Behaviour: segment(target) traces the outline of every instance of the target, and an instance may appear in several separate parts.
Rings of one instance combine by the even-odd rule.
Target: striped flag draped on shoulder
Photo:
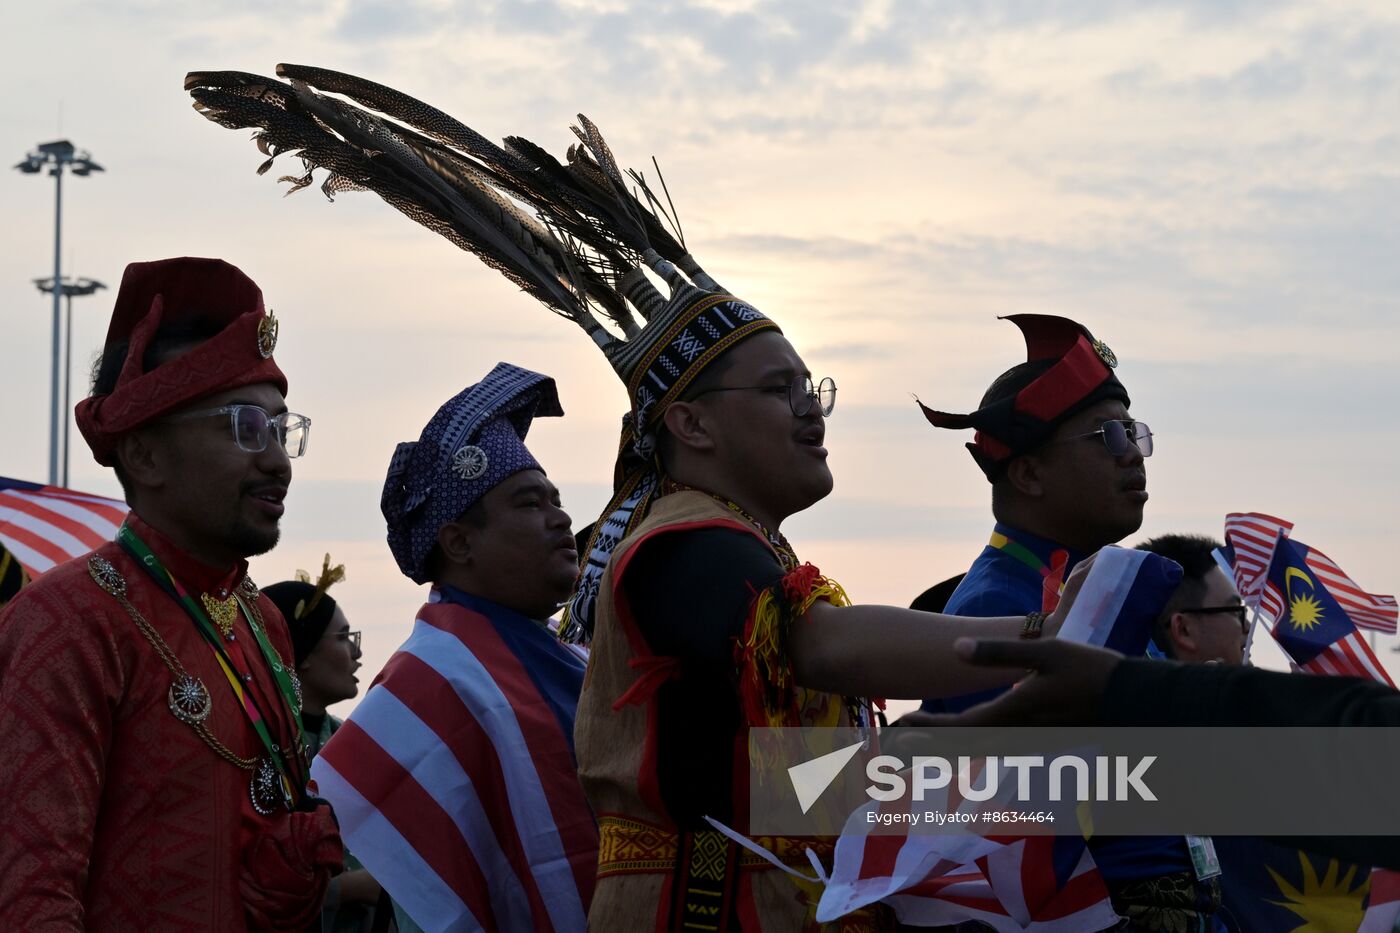
[[[597,832],[576,774],[571,721],[563,722],[550,699],[552,686],[522,662],[487,616],[443,601],[434,589],[430,603],[421,609],[410,637],[391,658],[364,697],[312,764],[318,793],[334,805],[346,844],[401,908],[425,930],[584,931],[597,863]]]

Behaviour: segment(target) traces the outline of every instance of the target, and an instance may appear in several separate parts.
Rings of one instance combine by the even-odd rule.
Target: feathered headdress
[[[644,517],[660,481],[654,458],[656,426],[668,404],[678,398],[709,363],[742,339],[778,326],[753,307],[735,298],[704,272],[689,252],[658,167],[659,195],[640,171],[622,171],[595,124],[581,115],[564,163],[525,138],[507,137],[501,147],[440,110],[384,85],[325,69],[282,64],[276,73],[287,82],[242,72],[191,72],[184,82],[202,116],[231,129],[254,128],[256,145],[268,158],[257,170],[265,174],[280,153],[296,154],[305,168],[300,175],[282,176],[294,192],[311,184],[317,167],[329,171],[320,189],[330,198],[343,191],[372,190],[405,215],[477,255],[555,312],[575,321],[603,351],[627,387],[632,410],[624,420],[612,501],[597,525],[585,553],[578,592],[570,605],[564,638],[586,641],[601,575],[614,546]],[[666,283],[668,297],[657,288],[647,271]]]

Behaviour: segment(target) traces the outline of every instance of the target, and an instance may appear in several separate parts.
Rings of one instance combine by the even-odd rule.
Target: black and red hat
[[[1126,406],[1131,403],[1126,390],[1114,373],[1118,360],[1109,347],[1074,320],[1052,315],[1021,314],[1004,317],[1019,327],[1026,341],[1027,361],[1003,373],[987,391],[978,409],[966,415],[935,411],[919,403],[927,420],[936,427],[952,429],[975,428],[974,440],[966,446],[990,482],[998,479],[1011,459],[1031,451],[1049,439],[1059,425],[1082,410],[1106,399],[1118,399]]]

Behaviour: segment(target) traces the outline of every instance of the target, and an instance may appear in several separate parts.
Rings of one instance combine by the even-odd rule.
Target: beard
[[[275,526],[270,530],[260,530],[248,524],[241,519],[237,519],[230,528],[228,539],[231,547],[244,558],[260,555],[268,552],[274,548],[280,539],[280,527]]]

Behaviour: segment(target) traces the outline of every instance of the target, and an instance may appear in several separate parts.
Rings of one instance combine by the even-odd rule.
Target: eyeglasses
[[[832,377],[823,378],[819,383],[814,383],[810,376],[799,375],[788,385],[762,386],[722,387],[706,389],[692,396],[692,400],[710,393],[736,391],[764,391],[772,393],[786,392],[792,414],[799,418],[807,416],[815,403],[823,417],[830,416],[834,409],[836,398],[836,385]]]
[[[358,651],[361,647],[361,632],[356,629],[351,631],[345,631],[337,633],[337,636],[340,640],[349,642]]]
[[[168,419],[172,422],[228,414],[234,439],[240,449],[251,454],[264,451],[275,428],[277,440],[289,458],[297,458],[305,453],[309,437],[310,419],[302,415],[286,412],[271,417],[263,408],[253,405],[235,404],[212,409],[180,413]]]
[[[1233,604],[1220,606],[1189,608],[1177,610],[1184,613],[1201,614],[1231,614],[1235,615],[1242,629],[1247,627],[1247,607],[1241,604]]]
[[[1145,459],[1153,454],[1153,433],[1144,422],[1129,420],[1112,420],[1103,422],[1098,430],[1062,439],[1067,441],[1097,436],[1102,436],[1105,445],[1111,455],[1117,458],[1127,455],[1132,447],[1136,448]]]

